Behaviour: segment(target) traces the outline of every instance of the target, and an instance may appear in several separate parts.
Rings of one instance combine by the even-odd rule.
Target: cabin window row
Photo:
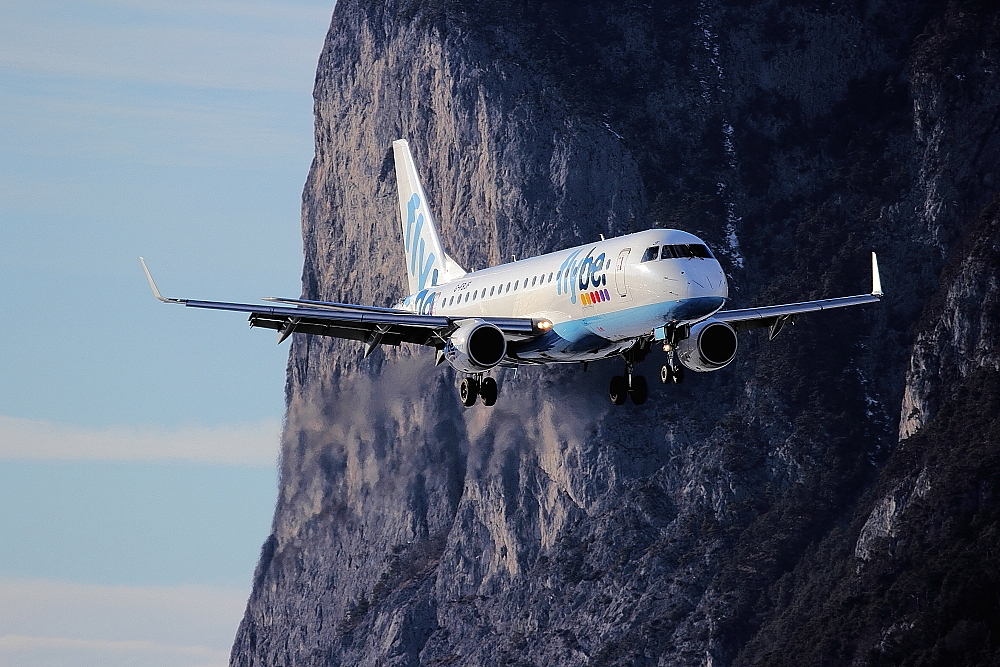
[[[708,247],[702,244],[677,244],[673,245],[654,246],[647,248],[640,262],[646,262],[661,259],[684,258],[712,258],[714,257]]]
[[[550,283],[554,280],[559,280],[562,276],[562,271],[534,276],[531,278],[526,278],[522,281],[518,280],[504,284],[494,285],[489,288],[489,297],[497,296],[518,290],[519,286],[523,289],[528,289],[530,279],[530,287]],[[465,292],[464,297],[460,294],[449,297],[441,304],[446,307],[461,303],[466,303],[470,301],[475,301],[479,298],[487,298],[487,287],[469,292]]]

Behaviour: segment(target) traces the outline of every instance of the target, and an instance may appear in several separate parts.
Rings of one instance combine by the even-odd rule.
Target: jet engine
[[[444,349],[444,358],[457,370],[467,373],[480,373],[495,367],[503,359],[506,352],[506,341],[502,332],[497,326],[479,319],[470,319],[461,324],[457,330],[451,334]]]
[[[690,370],[697,372],[706,372],[718,370],[729,364],[735,356],[738,346],[736,331],[728,324],[711,318],[691,327],[689,336],[678,343],[677,354],[681,363]]]

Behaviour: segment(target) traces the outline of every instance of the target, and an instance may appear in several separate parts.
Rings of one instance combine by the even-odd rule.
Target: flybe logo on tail
[[[602,288],[607,284],[606,268],[609,263],[606,259],[606,255],[602,253],[595,257],[596,248],[592,248],[581,262],[577,259],[583,250],[578,250],[570,254],[564,261],[560,267],[560,278],[557,284],[557,294],[568,294],[571,303],[576,303],[578,295],[583,306],[588,306],[611,299],[608,290]]]
[[[424,290],[428,285],[428,277],[431,277],[430,286],[438,285],[438,269],[433,269],[433,275],[431,271],[436,258],[433,252],[427,252],[425,258],[426,243],[422,235],[425,219],[423,213],[416,213],[422,204],[419,195],[414,192],[407,204],[407,222],[404,243],[409,274],[416,277],[418,290]]]

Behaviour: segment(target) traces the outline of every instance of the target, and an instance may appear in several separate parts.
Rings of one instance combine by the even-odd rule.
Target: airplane
[[[738,350],[738,332],[767,327],[770,340],[802,313],[878,302],[882,294],[876,254],[872,251],[872,290],[869,294],[723,311],[729,296],[725,271],[706,244],[695,235],[675,229],[650,229],[529,258],[469,272],[445,252],[406,140],[392,142],[409,293],[391,308],[301,299],[266,297],[269,306],[162,297],[143,259],[139,257],[154,296],[163,302],[198,308],[248,312],[250,326],[278,330],[278,344],[294,333],[336,337],[362,342],[364,358],[381,345],[419,344],[435,348],[437,366],[446,361],[463,376],[459,389],[460,401],[468,408],[479,398],[489,407],[498,401],[498,383],[489,373],[497,368],[556,363],[583,363],[618,357],[624,361],[624,374],[612,377],[608,394],[613,405],[624,405],[628,396],[636,406],[647,401],[648,383],[634,368],[657,346],[667,354],[659,375],[662,383],[681,383],[686,369],[700,373],[720,370],[732,362]]]

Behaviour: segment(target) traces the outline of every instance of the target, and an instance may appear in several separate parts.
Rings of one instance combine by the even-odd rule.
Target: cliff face
[[[892,664],[956,660],[978,665],[996,661],[1000,637],[995,556],[997,517],[998,297],[1000,156],[997,13],[986,3],[731,3],[498,2],[339,0],[319,66],[316,85],[316,155],[303,196],[304,297],[387,304],[405,291],[390,143],[408,138],[450,254],[469,269],[652,226],[672,226],[698,233],[718,252],[731,278],[733,307],[866,292],[868,250],[878,250],[887,297],[877,305],[805,317],[773,341],[747,333],[732,367],[654,390],[647,405],[610,409],[605,388],[619,363],[502,373],[498,406],[462,409],[455,395],[455,373],[434,366],[430,350],[386,349],[363,362],[356,344],[294,336],[290,360],[279,502],[232,655],[233,665],[604,664]],[[639,369],[653,379],[661,362],[654,354]]]

